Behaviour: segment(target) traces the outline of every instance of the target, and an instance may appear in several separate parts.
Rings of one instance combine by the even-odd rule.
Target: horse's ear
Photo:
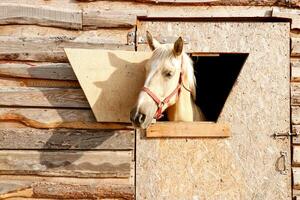
[[[147,39],[148,44],[150,48],[152,51],[159,47],[160,45],[160,44],[157,40],[152,37],[151,33],[147,31],[146,33]]]
[[[183,41],[182,37],[179,37],[174,44],[173,52],[175,56],[180,56],[182,54],[183,48]]]

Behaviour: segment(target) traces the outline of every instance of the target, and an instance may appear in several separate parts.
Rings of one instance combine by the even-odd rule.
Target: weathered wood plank
[[[34,196],[38,197],[55,198],[73,198],[75,197],[79,199],[84,198],[95,198],[99,199],[108,198],[120,199],[129,200],[133,200],[134,198],[134,187],[131,187],[119,185],[105,185],[92,187],[87,185],[83,186],[64,184],[62,183],[58,185],[45,182],[38,184],[38,187],[35,187],[33,191],[34,195]],[[94,195],[89,195],[92,193]]]
[[[0,121],[9,121],[20,122],[30,127],[37,128],[63,128],[86,129],[125,129],[123,130],[134,129],[130,124],[122,123],[97,123],[93,114],[91,110],[65,109],[54,109],[22,108],[0,108]]]
[[[108,186],[117,194],[121,194],[121,191],[128,190],[133,196],[134,192],[134,188],[133,185],[129,184],[127,179],[101,179],[83,178],[49,177],[23,176],[14,176],[0,175],[0,199],[10,199],[35,198],[39,199],[41,198],[45,199],[51,193],[53,199],[62,199],[66,198],[71,199],[88,199],[100,197],[98,193],[100,191],[105,191],[108,193],[107,196],[101,196],[104,198],[112,198],[114,199],[118,197],[117,195],[111,196],[112,193],[109,193]],[[119,197],[120,199],[125,198]]]
[[[76,37],[34,37],[30,38],[28,37],[24,38],[20,37],[0,36],[0,44],[1,42],[0,51],[0,59],[5,60],[17,60],[38,61],[61,62],[66,62],[68,61],[63,48],[84,48],[93,49],[97,48],[104,49],[115,49],[130,50],[134,51],[134,46],[132,46],[125,44],[116,43],[116,41],[111,41],[110,39],[100,38],[95,39],[94,43],[88,43],[85,41],[76,40]]]
[[[77,80],[77,79],[69,63],[53,63],[21,62],[9,62],[3,61],[1,62],[0,63],[0,76],[14,77],[25,78],[48,79],[55,80]]]
[[[294,167],[292,168],[293,176],[293,188],[296,189],[300,189],[300,168],[298,167]]]
[[[4,25],[5,24],[31,24],[45,26],[50,26],[62,28],[73,29],[82,29],[82,11],[80,10],[61,9],[60,7],[53,7],[37,5],[32,5],[16,3],[0,3],[0,24]]]
[[[229,137],[230,135],[230,130],[228,126],[228,125],[218,123],[204,122],[158,122],[156,123],[151,125],[146,131],[146,136],[151,138],[170,137],[178,137],[186,137],[184,138],[191,137]]]
[[[300,38],[298,38],[292,37],[291,40],[291,56],[295,56],[296,57],[300,56]]]
[[[300,134],[300,125],[293,125],[292,128],[292,132],[295,133],[296,133]],[[291,138],[293,139],[292,140],[293,144],[300,144],[300,136],[295,136]]]
[[[300,83],[295,82],[293,83],[292,81],[291,86],[291,105],[300,105]]]
[[[133,164],[132,160],[133,158],[132,151],[68,151],[64,150],[56,151],[30,151],[0,150],[0,174],[5,175],[31,175],[48,176],[81,177],[113,178],[130,178],[131,170]]]
[[[292,110],[291,108],[292,116],[291,120],[293,125],[300,125],[300,107],[298,106],[291,106]]]
[[[66,107],[73,108],[88,108],[90,107],[82,90],[80,89],[51,88],[46,88],[38,87],[40,88],[30,87],[0,87],[0,106],[19,106],[42,107],[53,107],[62,108]]]
[[[291,81],[296,82],[300,82],[300,59],[296,58],[291,58]]]
[[[17,149],[72,149],[88,150],[90,149],[105,150],[125,150],[134,149],[134,131],[129,131],[95,130],[86,130],[64,129],[49,129],[19,128],[0,128],[0,149],[6,149],[10,150]]]
[[[190,4],[194,5],[211,6],[278,6],[289,7],[293,7],[297,8],[300,7],[300,4],[298,0],[292,0],[288,2],[284,0],[230,0],[226,1],[212,0],[125,0],[127,1],[140,2],[145,3],[162,4],[166,3],[171,4]],[[77,1],[85,2],[89,2],[100,1],[98,0],[78,0]]]
[[[137,21],[137,16],[146,16],[147,14],[145,11],[141,10],[132,10],[128,11],[124,10],[97,10],[93,9],[95,10],[85,10],[83,13],[83,29],[88,30],[88,29],[107,28],[130,28],[136,25]]]
[[[286,18],[291,19],[291,29],[300,29],[300,11],[298,10],[289,9],[285,9],[273,8],[272,15],[273,17]]]
[[[300,166],[300,146],[294,145],[293,148],[293,166]]]
[[[21,78],[12,78],[0,77],[0,87],[40,87],[59,88],[80,88],[78,81],[73,81],[53,80],[41,79]]]

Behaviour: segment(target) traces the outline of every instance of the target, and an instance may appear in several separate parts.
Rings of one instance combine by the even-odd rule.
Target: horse
[[[195,104],[196,94],[196,80],[194,74],[193,62],[189,56],[183,50],[184,43],[182,37],[179,37],[174,44],[161,44],[153,38],[151,34],[147,31],[146,35],[148,44],[152,51],[152,55],[145,65],[146,76],[143,88],[140,92],[136,104],[130,113],[130,119],[134,127],[138,128],[145,129],[152,123],[153,119],[159,119],[163,116],[162,114],[166,109],[168,120],[171,121],[204,121],[205,117],[199,107]]]

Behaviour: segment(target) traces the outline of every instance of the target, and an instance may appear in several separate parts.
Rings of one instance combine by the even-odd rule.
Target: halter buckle
[[[162,101],[157,105],[159,108],[163,108],[163,107],[165,104],[166,103]]]

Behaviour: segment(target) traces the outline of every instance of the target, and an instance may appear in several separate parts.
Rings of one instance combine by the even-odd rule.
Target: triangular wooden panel
[[[92,49],[80,49],[66,48],[65,51],[80,84],[86,96],[94,114],[98,122],[130,122],[129,115],[131,109],[134,105],[137,99],[138,94],[144,82],[145,75],[144,66],[147,59],[151,56],[151,52],[120,51],[116,50],[112,51],[108,50]]]

